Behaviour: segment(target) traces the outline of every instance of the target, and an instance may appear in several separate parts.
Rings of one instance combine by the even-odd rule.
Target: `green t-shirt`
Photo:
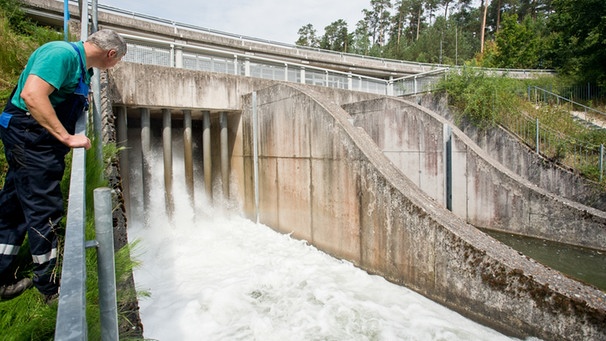
[[[15,94],[12,99],[12,104],[26,111],[28,110],[23,100],[20,95],[26,80],[29,75],[35,75],[41,78],[54,87],[55,89],[49,98],[53,107],[62,102],[70,95],[74,93],[82,73],[77,51],[68,42],[62,41],[55,41],[44,44],[32,53],[24,70],[20,76]],[[84,49],[83,42],[76,42],[76,47],[79,49],[83,64],[86,70],[86,59],[84,53]],[[84,73],[84,79],[87,85],[89,84],[93,70],[91,69]]]

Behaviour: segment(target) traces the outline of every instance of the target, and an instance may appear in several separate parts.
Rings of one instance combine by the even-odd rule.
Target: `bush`
[[[449,102],[458,109],[455,115],[458,121],[465,120],[480,128],[488,128],[494,126],[500,122],[501,117],[514,114],[519,112],[520,102],[519,94],[523,91],[524,85],[519,81],[502,76],[490,76],[480,69],[467,67],[457,71],[452,72],[441,82],[440,87],[446,90],[449,96]]]

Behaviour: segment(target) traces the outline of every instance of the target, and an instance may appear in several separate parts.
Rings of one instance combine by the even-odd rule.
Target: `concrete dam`
[[[481,232],[476,226],[510,231],[605,250],[605,213],[559,197],[541,189],[500,166],[466,136],[437,114],[415,103],[391,96],[229,75],[122,62],[108,73],[107,91],[116,117],[116,139],[121,145],[139,144],[143,156],[141,164],[131,164],[127,147],[120,157],[123,176],[134,170],[146,171],[145,151],[153,134],[163,140],[166,201],[168,211],[175,202],[170,193],[172,168],[184,166],[187,179],[193,162],[201,162],[204,176],[185,181],[203,182],[209,197],[229,196],[249,218],[308,242],[335,257],[347,260],[362,269],[414,290],[429,298],[474,320],[515,337],[535,336],[543,339],[606,340],[606,292],[574,280],[523,255]],[[172,163],[171,135],[182,130],[185,147],[183,165]],[[194,151],[202,157],[190,157],[192,136],[201,146]],[[146,189],[132,188],[126,190],[146,195]],[[445,176],[448,168],[452,169],[451,177]]]
[[[511,336],[522,337],[534,336],[546,340],[606,340],[606,293],[550,269],[488,236],[475,227],[507,232],[606,251],[606,215],[602,210],[573,201],[575,195],[565,196],[540,186],[503,166],[454,125],[432,110],[401,97],[423,87],[421,76],[445,71],[443,66],[387,60],[280,45],[202,30],[121,11],[100,11],[98,20],[102,27],[115,29],[129,41],[129,54],[104,77],[103,97],[110,100],[115,118],[104,130],[122,147],[119,161],[124,192],[142,196],[149,203],[147,182],[140,188],[128,184],[129,172],[149,173],[148,153],[152,142],[163,141],[165,206],[168,212],[181,203],[172,194],[172,169],[184,166],[187,186],[203,183],[208,198],[230,198],[248,218],[305,241],[337,258],[348,260],[363,270],[409,288],[465,316]],[[59,27],[62,22],[63,3],[55,0],[23,0],[30,17]],[[183,134],[184,164],[173,164],[173,134]],[[511,77],[527,77],[531,71],[507,71]],[[560,184],[568,181],[546,176],[550,183]],[[193,168],[203,169],[201,178],[194,175]],[[77,5],[71,4],[71,13],[78,13]],[[138,151],[142,157],[128,157]],[[71,25],[80,18],[74,14]]]

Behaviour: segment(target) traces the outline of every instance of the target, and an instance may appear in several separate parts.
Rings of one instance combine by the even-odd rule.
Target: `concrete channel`
[[[456,213],[459,203],[470,198],[453,200],[453,212],[445,208],[443,191],[434,182],[445,182],[437,172],[443,168],[444,154],[442,148],[446,123],[435,114],[410,102],[371,94],[255,79],[246,77],[179,70],[123,62],[109,73],[109,88],[115,108],[126,113],[130,122],[140,122],[142,107],[149,111],[153,123],[162,121],[162,113],[170,109],[172,122],[178,122],[190,115],[195,127],[204,126],[204,113],[210,112],[210,173],[211,182],[222,177],[222,155],[228,155],[230,197],[238,203],[247,216],[279,231],[307,241],[335,257],[348,260],[365,270],[412,289],[462,314],[507,334],[520,337],[534,336],[547,340],[606,339],[606,293],[565,276],[530,259],[481,232],[468,222],[476,218],[469,212],[482,212],[482,204],[495,208],[497,203],[475,202],[462,218]],[[475,189],[473,193],[492,192],[492,198],[501,199],[501,192],[509,192],[523,214],[533,211],[563,221],[557,233],[575,232],[563,223],[578,207],[560,198],[533,188],[485,156],[484,152],[453,126],[453,161],[467,178],[453,181],[453,188],[461,184],[496,184],[493,189]],[[409,131],[401,140],[416,141],[415,157],[403,157],[400,164],[410,163],[413,176],[384,154],[379,137],[387,134],[385,127]],[[603,239],[603,213],[581,207],[581,212],[591,216],[583,226],[595,229],[586,233]],[[503,220],[505,210],[491,209],[502,222],[499,228],[522,219]],[[435,179],[419,181],[419,173],[427,173]],[[425,149],[421,158],[420,145],[434,145],[435,149]],[[430,139],[411,139],[413,131]],[[479,180],[471,180],[471,170],[477,170]],[[435,198],[428,194],[434,188]],[[417,125],[404,125],[407,120]],[[418,141],[438,141],[431,144]],[[419,168],[423,163],[431,168]]]

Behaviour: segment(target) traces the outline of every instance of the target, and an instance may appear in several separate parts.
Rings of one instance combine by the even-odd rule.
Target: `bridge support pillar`
[[[163,119],[163,155],[164,173],[165,195],[166,210],[169,217],[171,217],[174,210],[174,206],[172,186],[172,181],[173,177],[172,172],[172,136],[171,113],[170,109],[162,109]]]
[[[150,112],[148,108],[141,108],[141,142],[142,164],[142,175],[143,197],[143,202],[144,212],[148,212],[150,205],[151,164],[151,149]]]
[[[221,166],[222,186],[223,190],[223,194],[224,198],[229,199],[229,164],[228,141],[228,126],[227,113],[223,111],[220,115],[220,132]]]
[[[193,208],[194,202],[194,186],[193,163],[192,138],[192,125],[191,110],[183,110],[184,120],[184,130],[183,134],[184,144],[184,156],[185,176],[186,186],[190,202]]]
[[[204,177],[206,194],[208,198],[212,201],[212,169],[211,146],[211,127],[210,112],[206,110],[203,114],[203,135],[202,133],[203,151]]]

